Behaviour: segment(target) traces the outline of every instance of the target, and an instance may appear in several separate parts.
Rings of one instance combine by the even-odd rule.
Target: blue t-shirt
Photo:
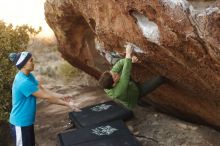
[[[36,110],[36,97],[32,95],[34,93],[39,90],[38,84],[39,84],[37,80],[35,78],[31,72],[29,75],[24,74],[23,72],[19,71],[16,75],[13,83],[12,90],[12,110],[10,114],[10,123],[16,126],[29,126],[33,124],[34,124],[35,120]]]

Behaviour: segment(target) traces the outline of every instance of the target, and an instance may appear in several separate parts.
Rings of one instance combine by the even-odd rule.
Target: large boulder
[[[220,128],[220,76],[220,8],[220,0],[205,2],[210,5],[204,8],[197,5],[197,1],[175,0],[47,0],[45,4],[45,14],[47,22],[54,32],[58,41],[59,50],[64,58],[74,66],[82,70],[98,79],[102,71],[110,69],[111,65],[108,61],[110,60],[109,56],[112,52],[116,52],[120,53],[124,52],[124,45],[127,43],[131,44],[134,48],[136,55],[141,62],[133,65],[132,77],[137,81],[142,82],[157,75],[162,75],[167,77],[170,81],[145,97],[147,101],[162,111],[169,113],[178,117],[193,121],[210,125],[218,129]]]

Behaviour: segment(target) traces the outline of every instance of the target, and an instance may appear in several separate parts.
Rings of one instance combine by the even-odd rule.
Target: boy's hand
[[[66,103],[67,101],[67,106],[74,111],[79,112],[81,111],[78,107],[74,105],[74,103],[71,98],[71,96],[65,95],[67,96],[63,96],[63,99]]]
[[[79,107],[78,109],[78,107],[74,105],[73,101],[70,101],[69,104],[69,108],[73,109],[72,110],[76,112],[80,112],[81,111]]]

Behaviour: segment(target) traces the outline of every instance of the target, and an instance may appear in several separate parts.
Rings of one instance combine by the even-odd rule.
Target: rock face
[[[65,59],[74,66],[84,71],[98,79],[102,71],[109,69],[111,67],[108,56],[111,52],[123,52],[125,43],[129,43],[134,46],[135,54],[141,62],[133,66],[132,77],[137,81],[142,82],[156,75],[162,75],[167,77],[170,81],[145,97],[147,101],[162,111],[169,113],[178,117],[201,123],[210,125],[218,129],[220,128],[220,78],[219,76],[220,70],[220,0],[208,2],[209,6],[205,8],[199,7],[194,7],[190,4],[197,6],[197,2],[182,0],[47,0],[45,4],[45,14],[47,22],[53,30],[58,41],[59,49]]]

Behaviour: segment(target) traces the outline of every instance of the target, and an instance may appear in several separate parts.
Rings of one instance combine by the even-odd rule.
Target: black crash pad
[[[69,115],[70,120],[75,124],[78,128],[100,123],[103,123],[115,120],[127,120],[133,117],[133,112],[122,105],[113,101],[109,101],[103,103],[90,106],[83,108],[81,112],[70,112]]]
[[[121,120],[119,121],[114,121],[107,123],[94,125],[87,127],[82,128],[75,130],[67,131],[63,133],[58,134],[58,138],[60,146],[141,146],[138,142],[135,137],[133,137],[128,129]]]
[[[95,141],[83,143],[75,145],[73,146],[141,146],[139,142],[134,137],[130,135],[126,135],[126,136],[115,137],[106,139],[103,139]]]

